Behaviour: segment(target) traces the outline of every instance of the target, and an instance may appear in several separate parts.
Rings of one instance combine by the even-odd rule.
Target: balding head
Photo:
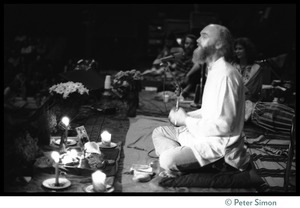
[[[204,33],[208,34],[210,36],[212,43],[213,44],[214,44],[217,50],[216,53],[220,56],[224,56],[224,57],[227,61],[231,61],[233,56],[233,40],[230,31],[225,27],[221,25],[215,24],[211,24],[207,26],[201,31],[201,34]]]

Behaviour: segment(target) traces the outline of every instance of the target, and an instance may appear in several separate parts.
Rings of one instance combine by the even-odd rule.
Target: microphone
[[[179,53],[175,53],[169,56],[164,57],[160,59],[161,62],[165,62],[175,59],[182,58],[183,57],[183,53],[181,52],[177,52]]]
[[[268,62],[268,59],[262,59],[264,60],[260,60],[256,61],[259,65],[260,64]]]

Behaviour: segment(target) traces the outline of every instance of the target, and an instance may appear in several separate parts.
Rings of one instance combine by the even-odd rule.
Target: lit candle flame
[[[54,163],[58,163],[59,162],[59,158],[60,156],[58,152],[54,151],[51,153],[51,155],[52,159],[56,162]]]
[[[62,120],[63,124],[67,126],[69,126],[70,120],[68,117],[63,117]]]
[[[103,131],[102,135],[101,133],[101,137],[103,141],[103,142],[107,142],[110,143],[111,141],[111,134],[107,131]]]
[[[99,170],[95,171],[92,175],[92,178],[93,182],[97,184],[102,183],[100,184],[105,184],[106,176],[106,174]]]

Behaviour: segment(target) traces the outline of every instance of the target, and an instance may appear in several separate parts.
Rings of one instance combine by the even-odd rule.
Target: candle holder
[[[110,193],[114,191],[114,187],[107,185],[106,184],[106,189],[103,191],[95,191],[94,188],[93,184],[89,185],[84,187],[84,191],[90,193],[100,193],[98,192],[102,193],[100,192],[105,193]]]
[[[60,152],[66,152],[66,148],[68,136],[68,131],[70,128],[70,124],[69,126],[70,119],[67,117],[63,117],[61,121],[60,121],[58,125],[63,131],[61,136],[60,145]]]
[[[54,151],[55,152],[52,152],[51,156],[55,163],[55,178],[50,178],[43,181],[43,186],[50,189],[63,189],[68,187],[72,184],[71,183],[68,179],[64,178],[59,178],[59,172],[58,165],[60,158],[60,156],[58,152]]]
[[[43,184],[43,186],[49,189],[59,190],[60,189],[64,189],[70,186],[71,184],[71,183],[68,179],[64,178],[59,178],[59,182],[60,183],[56,184],[56,179],[54,178],[51,178],[44,180],[42,184]]]

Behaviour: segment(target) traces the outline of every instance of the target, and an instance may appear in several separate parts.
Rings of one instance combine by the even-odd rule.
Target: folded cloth
[[[149,165],[147,165],[133,164],[131,168],[130,169],[130,174],[133,174],[133,181],[140,182],[147,182],[151,180],[155,174],[153,171],[153,168]]]
[[[147,182],[151,180],[155,174],[152,171],[151,173],[139,171],[138,170],[134,170],[134,173],[133,180],[137,182]]]
[[[84,148],[87,154],[88,153],[94,153],[102,155],[101,154],[100,149],[98,144],[95,142],[87,142],[84,144]]]

